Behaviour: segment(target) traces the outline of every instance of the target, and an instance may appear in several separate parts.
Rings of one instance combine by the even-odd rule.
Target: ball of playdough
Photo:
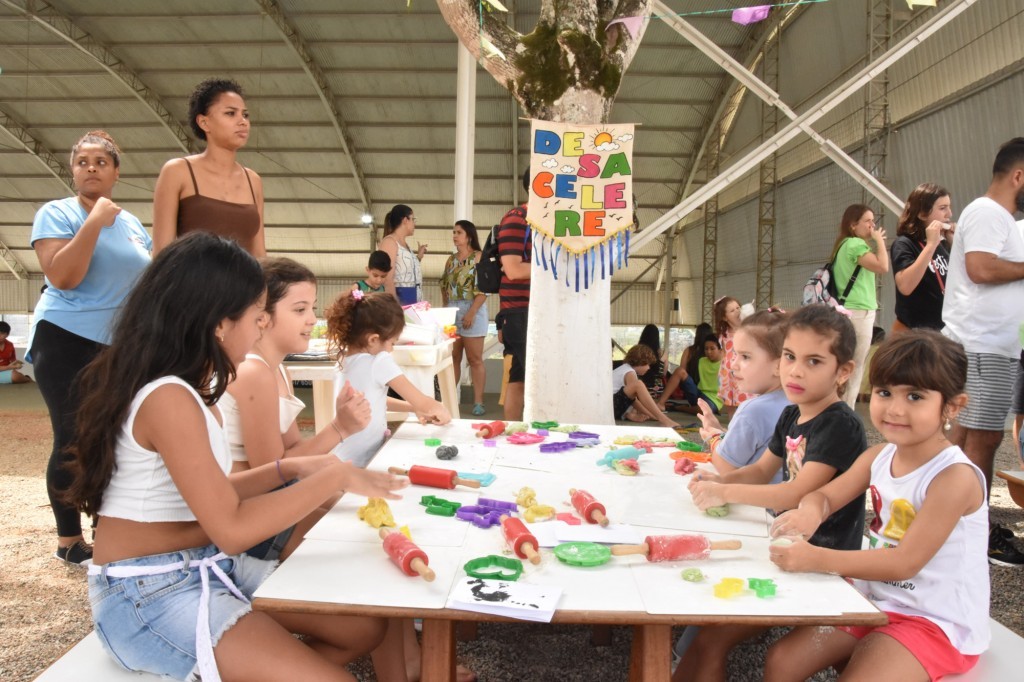
[[[684,475],[692,474],[696,468],[696,464],[689,458],[683,457],[676,460],[674,466],[675,474]]]
[[[682,571],[681,574],[682,579],[689,582],[701,582],[706,578],[699,568],[687,568]]]
[[[449,445],[448,446],[442,445],[436,449],[435,453],[437,458],[443,460],[450,460],[455,458],[458,454],[458,447]]]
[[[723,505],[714,507],[710,507],[705,510],[705,514],[712,517],[725,517],[729,515],[729,507],[727,503]]]
[[[785,537],[777,537],[772,540],[770,544],[774,546],[786,547],[791,546],[794,542],[793,538]]]

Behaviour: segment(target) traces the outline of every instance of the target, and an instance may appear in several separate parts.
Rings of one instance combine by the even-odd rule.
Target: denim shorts
[[[200,568],[180,568],[170,572],[129,578],[113,578],[104,574],[101,569],[112,567],[157,567],[211,557],[220,552],[214,545],[175,552],[117,561],[100,568],[99,574],[89,576],[89,593],[96,632],[105,649],[119,665],[127,670],[163,675],[180,680],[192,679],[197,665],[196,626],[202,591]],[[215,647],[221,636],[241,618],[251,611],[250,603],[237,599],[211,570],[209,574],[209,620],[212,643]],[[220,560],[217,564],[235,584],[240,592],[250,599],[257,588],[276,569],[277,563],[239,555]]]
[[[473,323],[468,329],[463,327],[463,319],[473,302],[472,298],[469,300],[453,300],[448,303],[452,307],[457,308],[456,321],[457,332],[460,336],[469,338],[480,337],[486,337],[489,323],[487,315],[488,312],[486,304],[481,305],[475,314]]]

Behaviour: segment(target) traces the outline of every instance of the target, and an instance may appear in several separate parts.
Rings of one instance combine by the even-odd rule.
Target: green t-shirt
[[[719,410],[723,407],[723,402],[719,396],[718,392],[719,388],[719,380],[718,378],[721,365],[721,361],[717,362],[711,362],[707,357],[701,357],[698,362],[698,373],[699,377],[698,388],[701,392],[713,401]]]
[[[843,242],[837,254],[833,268],[836,289],[840,297],[845,289],[857,265],[857,261],[865,254],[871,252],[869,245],[863,239],[856,237],[850,237]],[[843,305],[849,310],[874,310],[878,308],[876,292],[875,274],[862,266],[856,281]]]

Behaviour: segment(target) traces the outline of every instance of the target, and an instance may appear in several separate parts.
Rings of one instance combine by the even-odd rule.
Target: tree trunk
[[[648,22],[642,23],[633,36],[620,24],[607,26],[612,19],[650,14],[650,0],[543,0],[538,25],[528,36],[517,33],[491,13],[478,14],[478,0],[437,0],[440,10],[457,36],[492,76],[513,94],[528,116],[542,120],[586,124],[606,123],[624,72],[633,58]],[[590,282],[590,287],[577,292],[533,262],[528,327],[524,417],[527,421],[556,419],[564,423],[612,424],[610,291],[611,277]],[[501,52],[500,56],[488,47],[483,38]]]

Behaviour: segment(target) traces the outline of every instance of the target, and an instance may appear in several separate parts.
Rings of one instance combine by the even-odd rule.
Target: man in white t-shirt
[[[1001,443],[1019,364],[1021,347],[1017,329],[1024,318],[1024,238],[1013,216],[1014,211],[1024,211],[1024,138],[1015,138],[1001,146],[993,165],[993,178],[986,194],[970,203],[964,210],[958,223],[950,258],[942,316],[945,323],[944,333],[963,345],[968,358],[967,407],[961,412],[951,438],[985,474],[990,490],[995,452]],[[1012,545],[1012,531],[992,524],[989,539],[989,561],[995,565],[1024,566],[1024,555]]]

